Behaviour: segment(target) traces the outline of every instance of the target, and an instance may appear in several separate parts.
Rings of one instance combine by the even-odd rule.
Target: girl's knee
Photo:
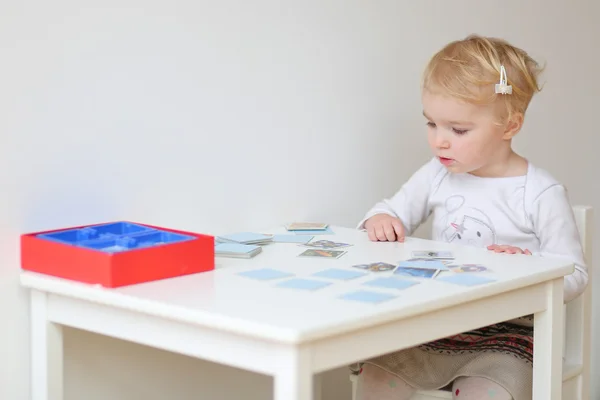
[[[369,364],[363,364],[360,375],[364,378],[362,379],[369,382],[383,382],[393,376],[393,375],[381,368],[377,366]]]
[[[486,378],[480,377],[459,377],[454,381],[452,391],[454,400],[485,400],[489,399],[498,400],[512,400],[513,398],[507,390],[503,387],[495,382]]]
[[[394,375],[374,365],[364,364],[358,380],[357,395],[358,400],[409,400],[416,390],[407,384],[402,380]]]

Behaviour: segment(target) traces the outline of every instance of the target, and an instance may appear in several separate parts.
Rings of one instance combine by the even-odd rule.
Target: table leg
[[[313,400],[322,400],[322,389],[323,373],[319,373],[321,374],[317,374],[313,375],[313,385],[314,389]]]
[[[547,309],[534,315],[533,389],[533,400],[560,400],[562,393],[562,348],[563,336],[562,321],[564,317],[563,298],[563,277],[547,283]]]
[[[313,374],[310,365],[310,354],[308,349],[289,348],[282,352],[281,364],[277,372],[274,377],[274,400],[313,400]]]
[[[62,328],[60,325],[49,322],[47,318],[47,294],[32,289],[30,298],[31,350],[31,390],[32,400],[63,400],[63,347]]]

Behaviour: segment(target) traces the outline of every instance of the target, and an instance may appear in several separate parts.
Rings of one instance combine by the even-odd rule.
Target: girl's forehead
[[[469,103],[452,97],[430,92],[424,91],[422,96],[423,110],[423,114],[428,118],[434,120],[441,120],[451,122],[466,122],[490,118],[493,116],[491,107]]]

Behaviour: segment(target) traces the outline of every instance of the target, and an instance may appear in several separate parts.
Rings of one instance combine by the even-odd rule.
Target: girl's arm
[[[414,231],[421,224],[429,217],[431,210],[429,199],[436,177],[441,173],[446,171],[436,158],[432,158],[430,161],[417,170],[401,188],[395,193],[393,197],[384,199],[374,205],[366,214],[362,220],[358,223],[358,229],[363,229],[365,221],[374,215],[384,213],[399,218],[402,222],[406,231],[406,236],[410,236]]]
[[[548,256],[557,256],[569,258],[574,263],[575,269],[572,274],[565,276],[564,283],[564,300],[567,302],[579,296],[585,289],[588,282],[588,275],[579,234],[575,220],[572,207],[569,202],[566,188],[562,185],[556,184],[551,186],[538,195],[533,204],[531,216],[535,232],[540,241],[540,252],[533,255]]]

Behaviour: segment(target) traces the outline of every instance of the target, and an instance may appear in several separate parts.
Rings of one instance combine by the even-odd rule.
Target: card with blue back
[[[313,274],[313,276],[317,277],[342,280],[347,280],[356,278],[361,277],[368,274],[356,271],[345,270],[343,269],[330,268]]]
[[[300,278],[293,278],[295,279],[290,279],[282,282],[276,285],[278,287],[295,289],[306,290],[310,291],[320,289],[330,285],[331,282],[320,281],[316,280]]]
[[[392,294],[386,293],[382,293],[370,291],[359,290],[354,292],[347,293],[339,297],[340,299],[359,302],[368,303],[378,303],[396,298],[398,296]]]
[[[259,269],[248,271],[238,273],[238,275],[253,279],[260,280],[268,280],[279,279],[293,276],[293,274],[286,272],[273,269],[269,268],[262,268],[264,269]]]
[[[397,289],[402,290],[418,284],[418,282],[401,279],[393,277],[382,277],[363,283],[363,285],[370,286],[385,288],[390,289]]]

